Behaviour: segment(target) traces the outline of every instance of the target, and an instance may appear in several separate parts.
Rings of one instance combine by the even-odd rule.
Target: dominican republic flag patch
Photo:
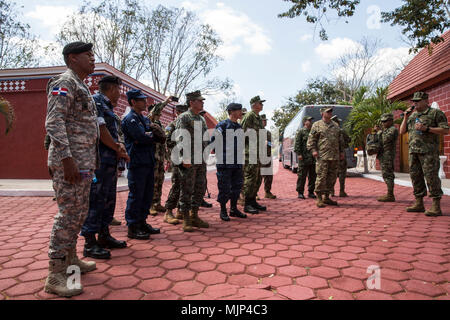
[[[54,96],[67,96],[68,90],[68,89],[60,87],[55,87],[54,89],[53,87],[52,94]]]

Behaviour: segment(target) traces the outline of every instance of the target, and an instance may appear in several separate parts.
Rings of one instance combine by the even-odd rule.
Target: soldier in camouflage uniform
[[[345,156],[343,159],[339,161],[338,172],[338,176],[340,187],[339,197],[346,197],[348,196],[345,191],[345,183],[347,172],[347,161]],[[350,138],[343,128],[340,127],[340,130],[341,138],[344,144],[343,143],[343,148],[344,150],[349,147],[349,144],[351,140]],[[342,123],[342,119],[338,118],[336,115],[332,117],[332,119],[339,127]],[[335,195],[334,190],[334,184],[333,186],[331,195],[333,196]]]
[[[307,148],[316,159],[316,171],[317,175],[315,187],[315,191],[317,196],[317,206],[321,208],[327,205],[337,205],[337,202],[329,198],[336,180],[339,162],[344,157],[343,142],[340,133],[340,128],[335,122],[331,120],[333,108],[329,107],[321,108],[322,120],[315,122],[312,126],[311,131],[308,137]]]
[[[165,212],[165,208],[161,204],[162,186],[164,182],[164,162],[166,158],[166,143],[155,143],[155,150],[154,185],[154,191],[153,196],[152,205],[150,209],[150,215],[156,216],[158,212]],[[162,129],[163,129],[162,125],[159,119],[161,115],[162,110],[172,101],[170,96],[165,101],[161,103],[157,103],[148,107],[149,111],[148,118]]]
[[[244,184],[243,188],[245,201],[244,210],[246,213],[257,214],[260,210],[265,212],[266,207],[261,205],[256,202],[256,198],[259,186],[260,186],[262,177],[261,176],[259,158],[257,153],[256,156],[256,163],[250,163],[251,152],[250,147],[249,138],[245,138],[245,155],[244,178]],[[255,96],[250,101],[252,110],[246,114],[242,120],[242,127],[245,132],[250,129],[256,133],[256,143],[257,149],[254,151],[259,152],[259,130],[263,129],[262,121],[259,115],[263,108],[263,103],[266,100],[261,100],[260,96]]]
[[[175,218],[172,211],[177,207],[179,199],[180,193],[180,189],[181,185],[179,171],[175,164],[171,162],[172,174],[171,179],[172,185],[170,190],[168,196],[165,206],[166,212],[164,217],[164,221],[170,224],[178,224],[183,218],[181,212],[177,209],[177,214]],[[177,118],[172,121],[166,128],[166,143],[167,147],[168,161],[171,161],[171,156],[172,151],[176,144],[176,142],[171,139],[172,135],[175,130],[176,126],[176,121],[180,115],[188,110],[188,107],[185,105],[176,105],[176,112]]]
[[[395,178],[394,171],[394,165],[396,149],[396,145],[398,137],[398,130],[393,124],[394,117],[392,113],[386,113],[381,116],[381,121],[383,125],[383,130],[378,133],[382,147],[380,152],[376,155],[379,160],[381,168],[382,176],[387,186],[387,194],[384,196],[378,198],[377,200],[381,202],[395,202],[394,189],[394,182]]]
[[[47,86],[48,103],[45,127],[51,141],[49,148],[48,165],[52,178],[59,211],[55,217],[49,245],[49,274],[45,283],[46,292],[68,297],[79,294],[83,291],[82,287],[75,288],[67,286],[67,267],[74,264],[79,267],[81,272],[86,272],[96,269],[96,262],[85,262],[78,259],[76,252],[77,236],[88,213],[89,199],[89,193],[94,170],[99,167],[99,156],[98,152],[99,138],[99,130],[97,122],[97,111],[89,89],[83,81],[88,75],[94,72],[95,61],[92,49],[93,45],[80,42],[73,42],[65,46],[63,50],[64,59],[68,68],[66,72],[51,79]]]
[[[270,174],[268,174],[262,175],[262,179],[264,183],[265,198],[270,199],[275,199],[276,197],[275,195],[271,193],[271,189],[273,182],[273,174],[272,151],[272,141],[271,132],[267,130],[267,156],[271,158],[270,159],[269,163],[265,164],[261,164],[261,168],[267,168],[264,170],[270,170]],[[263,124],[263,128],[265,128],[267,124],[267,119],[265,114],[261,115],[260,116]],[[261,186],[258,186],[258,191],[260,187]]]
[[[311,130],[313,117],[307,116],[303,118],[303,128],[299,129],[296,135],[295,140],[294,147],[294,151],[297,155],[298,159],[298,169],[297,171],[298,175],[296,191],[297,191],[299,199],[305,199],[304,194],[304,189],[307,176],[308,178],[308,198],[317,198],[314,194],[315,183],[316,179],[316,174],[315,167],[316,163],[315,159],[307,148],[307,142],[309,134]]]
[[[198,114],[203,109],[204,99],[201,95],[201,91],[196,91],[186,94],[186,102],[189,107],[189,110],[180,115],[177,120],[176,126],[176,130],[182,129],[190,133],[190,137],[178,137],[184,139],[190,139],[191,145],[191,150],[190,158],[183,154],[183,162],[177,166],[179,172],[181,185],[180,198],[179,203],[180,211],[183,216],[183,231],[188,232],[193,232],[193,227],[204,228],[208,228],[209,224],[199,218],[198,213],[199,208],[202,202],[205,189],[205,172],[206,166],[204,165],[203,152],[208,142],[202,141],[207,129],[205,119]],[[196,150],[195,142],[196,138],[202,140],[201,150]],[[198,151],[197,156],[194,152]]]
[[[443,194],[441,186],[441,181],[438,175],[440,165],[439,156],[439,136],[448,134],[449,130],[448,122],[444,113],[440,110],[429,107],[428,95],[424,92],[416,92],[413,97],[414,106],[416,110],[412,113],[413,107],[407,109],[400,128],[400,135],[408,132],[409,138],[409,168],[416,201],[414,205],[405,209],[409,212],[424,212],[428,216],[439,216],[443,214],[440,207],[440,200]],[[433,201],[431,209],[425,211],[423,199],[427,194],[425,180],[428,187],[430,195]]]
[[[238,202],[239,205],[244,205],[245,202],[244,199],[245,198],[243,188],[242,190],[239,197]],[[242,118],[237,120],[240,125],[242,124],[242,120],[245,116],[247,112],[247,110],[248,109],[244,108],[242,110]],[[245,171],[245,163],[243,166],[243,171]]]

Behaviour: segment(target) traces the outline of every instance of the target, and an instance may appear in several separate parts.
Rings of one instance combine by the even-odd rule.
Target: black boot
[[[109,228],[110,227],[106,226],[100,232],[98,238],[98,245],[103,248],[113,249],[120,248],[126,248],[127,246],[126,242],[125,241],[121,241],[114,238],[110,235]]]
[[[259,204],[256,202],[256,198],[254,198],[253,201],[253,208],[254,206],[257,210],[261,211],[265,211],[267,210],[266,206],[263,206]]]
[[[243,218],[247,218],[247,215],[239,211],[237,207],[237,199],[235,200],[231,200],[230,216],[234,217]]]
[[[146,240],[150,238],[150,234],[141,227],[141,224],[133,224],[128,226],[128,237],[133,239],[142,240]]]
[[[100,247],[98,244],[94,233],[89,233],[85,235],[85,244],[83,254],[85,257],[89,257],[97,259],[110,259],[111,257],[110,251]]]
[[[227,212],[226,203],[222,203],[220,204],[221,208],[220,213],[220,218],[224,221],[230,221],[230,219]]]
[[[308,198],[316,199],[318,197],[313,193],[315,192],[309,192],[308,194]]]
[[[141,225],[142,229],[143,230],[148,233],[151,234],[158,234],[160,233],[160,229],[158,228],[154,228],[149,224],[144,221]]]
[[[200,205],[201,207],[210,208],[213,206],[213,205],[207,202],[203,199],[201,204]]]
[[[245,212],[252,214],[258,214],[259,212],[259,210],[254,207],[253,203],[250,199],[246,198],[245,200],[244,211]]]
[[[301,199],[305,199],[304,195],[302,194],[304,193],[298,193],[298,198]]]

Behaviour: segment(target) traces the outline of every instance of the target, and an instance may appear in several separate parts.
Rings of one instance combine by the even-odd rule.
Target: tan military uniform
[[[45,126],[51,141],[48,157],[48,165],[51,173],[59,211],[55,217],[49,245],[49,258],[54,259],[66,258],[68,250],[75,249],[78,235],[88,212],[90,187],[94,170],[99,167],[99,156],[98,152],[99,132],[97,121],[97,113],[95,104],[87,85],[69,68],[66,72],[50,80],[47,86],[48,102],[47,114]],[[64,172],[62,160],[71,156],[78,168],[86,172],[85,176],[81,182],[76,184],[71,184],[64,180]]]

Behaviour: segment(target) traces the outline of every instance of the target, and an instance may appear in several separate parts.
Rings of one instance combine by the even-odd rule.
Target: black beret
[[[92,50],[93,46],[93,44],[92,43],[88,43],[77,41],[78,42],[73,42],[68,44],[64,47],[63,52],[62,52],[64,56],[70,54],[77,54]]]
[[[98,83],[111,83],[119,85],[123,84],[122,83],[121,79],[118,77],[110,75],[107,75],[100,79]]]
[[[235,103],[231,103],[227,106],[226,110],[228,111],[241,110],[242,108],[242,104]]]

